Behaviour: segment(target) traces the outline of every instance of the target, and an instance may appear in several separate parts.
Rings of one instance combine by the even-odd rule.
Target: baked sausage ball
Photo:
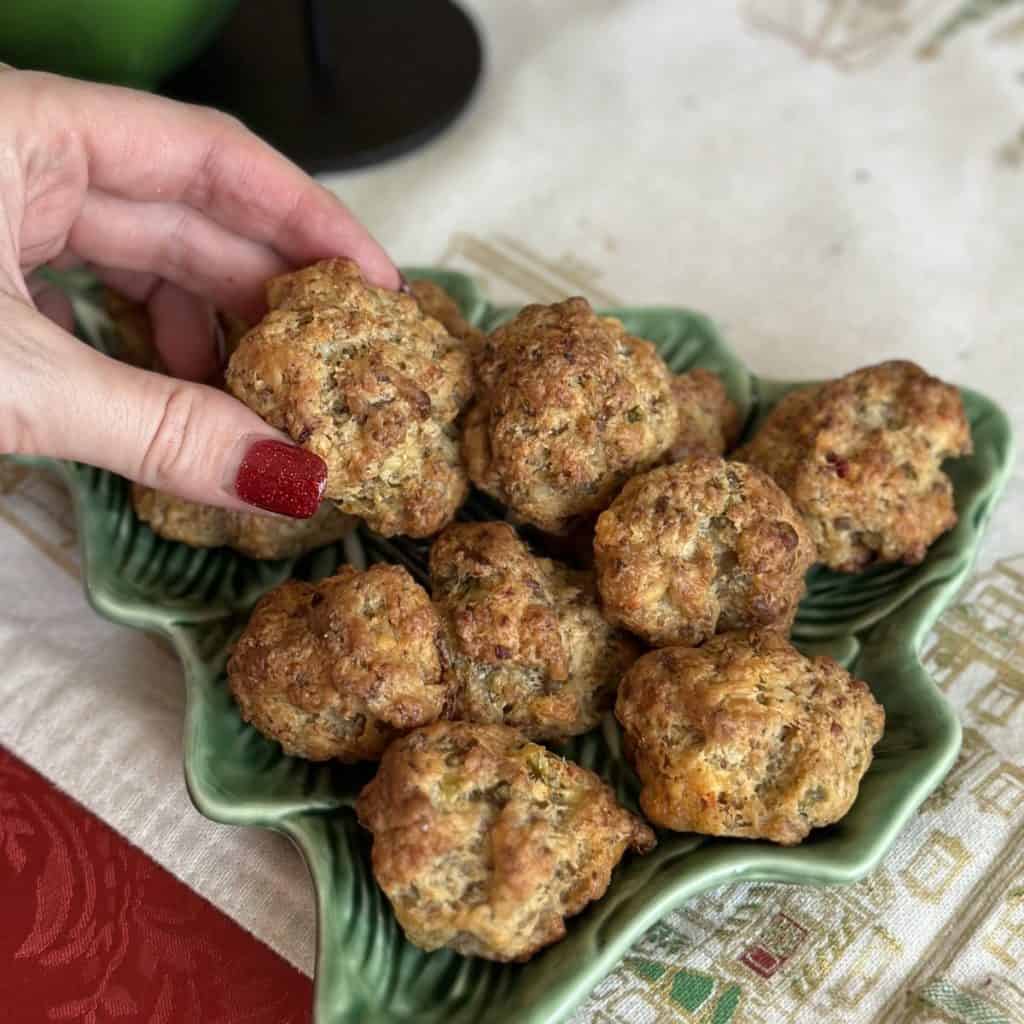
[[[595,556],[598,584],[606,617],[657,646],[677,644],[698,645],[716,632],[762,626],[789,630],[804,590],[804,576],[814,557],[814,548],[804,524],[785,495],[767,475],[752,467],[714,457],[691,457],[634,478],[598,520],[595,538]]]
[[[315,515],[307,520],[288,519],[226,509],[193,502],[135,484],[132,490],[132,499],[136,513],[158,536],[199,548],[227,546],[250,558],[261,560],[291,558],[340,540],[353,529],[356,521],[329,503],[323,503]]]
[[[437,321],[424,315],[413,297],[366,285],[355,263],[337,258],[272,280],[268,286],[269,315],[245,336],[229,362],[227,388],[269,423],[324,459],[329,470],[325,496],[381,534],[420,537],[434,534],[451,520],[468,493],[468,480],[461,464],[455,420],[472,395],[472,364],[465,343],[451,337]]]
[[[410,289],[425,314],[441,323],[450,336],[466,342],[473,349],[481,343],[484,337],[483,332],[466,321],[456,303],[444,288],[429,279],[421,279],[410,282]]]
[[[673,462],[692,455],[723,455],[735,444],[740,429],[739,412],[734,403],[729,399],[723,383],[717,375],[706,369],[698,368],[673,377],[672,388],[678,409],[679,423],[675,439],[667,455],[667,461]]]
[[[154,344],[149,316],[145,304],[134,301],[114,290],[105,287],[102,293],[103,307],[117,335],[115,356],[121,361],[153,372],[164,372],[163,364]]]
[[[972,452],[971,434],[958,391],[909,362],[893,361],[862,369],[824,385],[792,392],[774,407],[753,439],[735,455],[769,473],[788,494],[808,524],[822,563],[844,572],[859,572],[874,561],[916,563],[923,559],[930,543],[956,523],[951,480],[941,470],[943,460]]]
[[[580,517],[590,517],[603,509],[629,477],[661,460],[676,438],[679,414],[672,392],[671,375],[652,343],[629,336],[617,320],[598,317],[583,298],[573,298],[550,306],[528,305],[515,318],[486,337],[477,360],[480,394],[467,419],[462,445],[473,483],[506,505],[516,519],[552,533],[566,533]]]
[[[642,782],[640,805],[651,822],[670,829],[711,835],[768,839],[788,846],[802,841],[811,829],[838,821],[851,808],[884,726],[884,712],[865,683],[850,676],[836,661],[826,657],[806,658],[775,632],[718,635],[700,648],[673,647],[652,652],[639,659],[621,682],[615,712],[625,732],[625,750]]]
[[[436,720],[445,710],[448,690],[442,675],[440,622],[426,592],[401,567],[377,564],[362,572],[346,565],[334,576],[315,584],[291,580],[260,599],[228,662],[230,687],[244,718],[270,739],[278,741],[286,753],[318,761],[333,759],[348,762],[379,759],[388,743],[399,734]]]
[[[522,960],[565,935],[565,920],[605,893],[612,871],[627,849],[645,853],[655,845],[653,833],[639,818],[618,805],[612,791],[595,774],[536,745],[509,727],[459,722],[439,722],[399,739],[387,749],[376,776],[361,793],[356,807],[360,822],[373,833],[372,865],[375,874],[409,940],[427,951],[446,946],[460,953],[501,961]]]
[[[593,575],[533,555],[508,524],[493,522],[451,525],[433,544],[429,560],[434,601],[444,624],[448,665],[445,671],[453,694],[450,717],[482,723],[502,723],[513,726],[532,739],[559,740],[591,730],[612,706],[618,681],[639,652],[633,642],[606,622],[599,611]]]

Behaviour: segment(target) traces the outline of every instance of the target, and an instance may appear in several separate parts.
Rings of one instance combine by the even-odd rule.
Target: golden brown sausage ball
[[[598,584],[606,617],[657,646],[677,644],[698,645],[716,632],[763,626],[788,631],[804,589],[804,576],[814,557],[814,549],[805,526],[787,498],[767,475],[749,466],[713,457],[692,457],[633,478],[598,520],[594,542]]]
[[[193,502],[135,484],[132,490],[133,505],[137,514],[158,536],[199,548],[227,546],[252,559],[276,559],[291,558],[340,540],[354,528],[355,520],[328,502],[323,503],[315,515],[307,520],[288,519],[225,509]]]
[[[856,573],[876,561],[919,563],[934,540],[956,523],[951,481],[940,469],[945,459],[969,454],[972,449],[970,430],[958,391],[909,362],[896,361],[865,368],[820,386],[791,392],[774,407],[753,439],[735,456],[763,469],[786,491],[808,524],[821,561],[835,570]]]
[[[460,953],[502,961],[523,960],[565,935],[565,920],[605,893],[612,871],[627,849],[645,853],[655,845],[653,833],[639,818],[618,805],[611,789],[591,772],[540,747],[509,727],[459,722],[438,722],[398,740],[387,750],[374,780],[363,790],[356,805],[360,822],[373,833],[372,868],[409,940],[427,951],[446,946]]]
[[[826,657],[806,658],[775,632],[718,635],[700,648],[673,647],[649,653],[637,661],[621,683],[615,712],[625,731],[625,749],[642,782],[640,805],[652,823],[677,831],[771,840],[788,846],[802,841],[811,829],[839,821],[851,808],[884,726],[884,712],[865,683],[850,676],[836,661]]]
[[[337,258],[273,280],[268,285],[269,314],[243,340],[231,358],[227,375],[227,389],[272,425],[324,459],[329,469],[325,496],[384,535],[429,536],[451,521],[468,492],[468,481],[460,460],[455,420],[472,395],[472,364],[465,343],[451,337],[437,321],[424,315],[413,297],[366,285],[355,263]]]
[[[484,723],[502,723],[516,727],[531,739],[559,740],[591,730],[613,703],[618,681],[639,652],[634,642],[606,622],[599,611],[594,576],[533,555],[508,524],[493,523],[453,524],[434,542],[429,560],[434,601],[444,622],[448,663],[446,674],[453,692],[451,718]]]
[[[591,517],[604,508],[628,477],[660,461],[675,440],[678,428],[678,409],[672,393],[671,375],[652,343],[629,336],[618,321],[597,316],[583,298],[574,298],[549,306],[527,305],[515,318],[486,337],[477,360],[480,394],[468,417],[462,444],[472,482],[507,506],[516,519],[552,533],[566,533],[580,517]]]
[[[448,689],[442,675],[440,622],[426,592],[400,567],[378,564],[362,572],[346,565],[334,576],[315,584],[291,580],[260,599],[229,660],[228,673],[231,689],[244,718],[270,739],[278,741],[286,753],[318,761],[333,759],[348,762],[379,759],[388,743],[400,734],[438,719],[446,708]]]
[[[424,313],[441,323],[449,335],[465,342],[474,350],[484,339],[484,333],[466,321],[456,303],[444,288],[429,279],[421,279],[410,282],[410,288]]]
[[[115,357],[122,361],[141,368],[163,373],[163,365],[154,343],[150,319],[145,305],[106,287],[102,293],[103,307],[117,335]]]
[[[673,377],[672,388],[679,414],[679,423],[676,437],[667,455],[667,461],[673,462],[692,455],[723,455],[735,444],[740,428],[739,411],[730,399],[720,378],[709,370],[699,368]]]

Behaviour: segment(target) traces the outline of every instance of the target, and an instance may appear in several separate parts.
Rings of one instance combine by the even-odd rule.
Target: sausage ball
[[[740,428],[739,411],[730,399],[720,378],[709,370],[699,368],[673,377],[672,388],[678,411],[679,423],[675,439],[667,455],[667,461],[674,462],[691,455],[723,455],[735,444]]]
[[[121,361],[153,372],[164,372],[163,364],[154,344],[150,319],[145,304],[134,301],[120,293],[105,287],[102,292],[103,307],[116,333],[115,356]]]
[[[652,343],[629,336],[618,321],[597,316],[583,298],[573,298],[550,306],[528,305],[515,318],[486,337],[477,360],[480,394],[467,419],[462,445],[470,475],[476,485],[508,507],[514,518],[552,533],[567,533],[581,517],[591,517],[603,509],[630,476],[660,461],[676,439],[679,419],[670,373]]]
[[[450,336],[464,341],[474,350],[484,339],[484,333],[466,321],[456,303],[444,288],[429,279],[421,279],[410,282],[410,289],[424,313],[441,323]]]
[[[492,522],[452,525],[434,542],[429,559],[434,600],[444,625],[448,663],[446,673],[453,695],[450,717],[481,723],[502,723],[513,726],[532,739],[559,740],[591,730],[612,706],[618,681],[639,652],[634,643],[607,623],[600,613],[593,575],[533,555],[508,524]]]
[[[363,789],[356,806],[360,822],[373,833],[372,863],[374,875],[387,896],[408,939],[425,950],[448,947],[459,953],[503,961],[522,961],[565,935],[565,920],[605,893],[612,871],[627,849],[645,853],[656,844],[650,827],[618,804],[611,789],[595,774],[536,745],[508,726],[440,721],[394,742],[385,754],[375,778]]]
[[[804,575],[814,559],[814,548],[805,526],[789,500],[767,475],[752,467],[713,457],[692,457],[633,478],[598,520],[595,538],[595,556],[598,584],[606,617],[655,645],[698,645],[717,632],[763,626],[789,631],[804,589]]]
[[[774,407],[753,439],[735,455],[769,473],[790,497],[810,528],[821,561],[836,571],[857,572],[876,562],[920,563],[932,541],[956,524],[952,484],[941,468],[945,459],[969,454],[972,449],[970,430],[958,391],[909,362],[893,361],[862,369],[823,385],[791,392]]]
[[[288,433],[293,440],[322,457],[329,468],[325,496],[381,534],[421,537],[435,533],[450,521],[468,493],[468,482],[460,458],[455,419],[472,396],[473,376],[468,348],[422,311],[413,297],[366,285],[355,263],[336,258],[272,280],[268,286],[269,313],[242,341],[231,358],[227,375],[227,389],[272,425]]]
[[[230,687],[244,719],[269,738],[278,741],[286,753],[317,761],[332,759],[347,762],[379,759],[388,743],[402,733],[434,721],[446,710],[448,688],[442,674],[440,622],[426,592],[401,567],[377,564],[362,572],[346,565],[336,575],[315,584],[291,580],[261,598],[237,643],[227,666]]]
[[[132,490],[132,500],[137,515],[157,535],[168,540],[181,542],[196,548],[229,547],[249,558],[263,560],[291,558],[340,540],[353,529],[356,521],[329,503],[324,503],[313,517],[303,520],[274,517],[204,505],[135,484]]]
[[[640,805],[651,823],[677,831],[770,840],[787,846],[802,841],[811,829],[836,822],[850,810],[884,727],[884,712],[864,682],[853,678],[836,661],[826,657],[806,658],[775,632],[718,635],[700,648],[674,647],[654,651],[639,659],[621,682],[615,712],[625,732],[625,750],[642,782]]]

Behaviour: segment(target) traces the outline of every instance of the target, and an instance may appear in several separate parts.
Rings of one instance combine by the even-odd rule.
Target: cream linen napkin
[[[487,78],[469,113],[436,144],[385,167],[327,179],[401,262],[447,265],[479,275],[495,300],[547,301],[577,292],[604,304],[679,303],[710,313],[742,357],[759,373],[793,378],[832,375],[881,358],[904,356],[998,399],[1024,429],[1024,308],[1017,300],[1024,231],[1024,3],[1007,0],[722,0],[718,3],[478,0],[471,4],[489,44]],[[929,650],[930,665],[961,712],[967,735],[962,760],[871,879],[842,892],[746,885],[706,894],[656,927],[578,1013],[578,1022],[835,1021],[1024,1021],[1024,646],[1024,484],[1017,470],[961,609],[948,612]],[[0,487],[0,580],[6,600],[0,612],[0,740],[305,971],[312,963],[312,901],[301,867],[283,843],[264,833],[228,830],[205,822],[187,804],[180,772],[181,690],[177,665],[149,640],[98,621],[83,603],[59,502],[35,473]]]

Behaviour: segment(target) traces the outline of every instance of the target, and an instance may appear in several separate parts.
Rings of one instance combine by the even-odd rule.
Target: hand
[[[264,312],[264,282],[271,276],[327,256],[344,255],[358,261],[370,282],[395,289],[401,279],[388,257],[337,198],[227,115],[133,91],[27,72],[0,70],[0,381],[0,452],[44,455],[89,463],[192,500],[238,508],[251,504],[290,515],[311,515],[322,492],[327,469],[318,457],[296,447],[229,395],[202,384],[220,371],[215,341],[213,308],[223,309],[252,322]],[[87,262],[106,284],[147,305],[161,358],[174,377],[146,373],[101,355],[72,336],[70,310],[58,292],[29,284],[29,275],[43,264],[62,265]]]

